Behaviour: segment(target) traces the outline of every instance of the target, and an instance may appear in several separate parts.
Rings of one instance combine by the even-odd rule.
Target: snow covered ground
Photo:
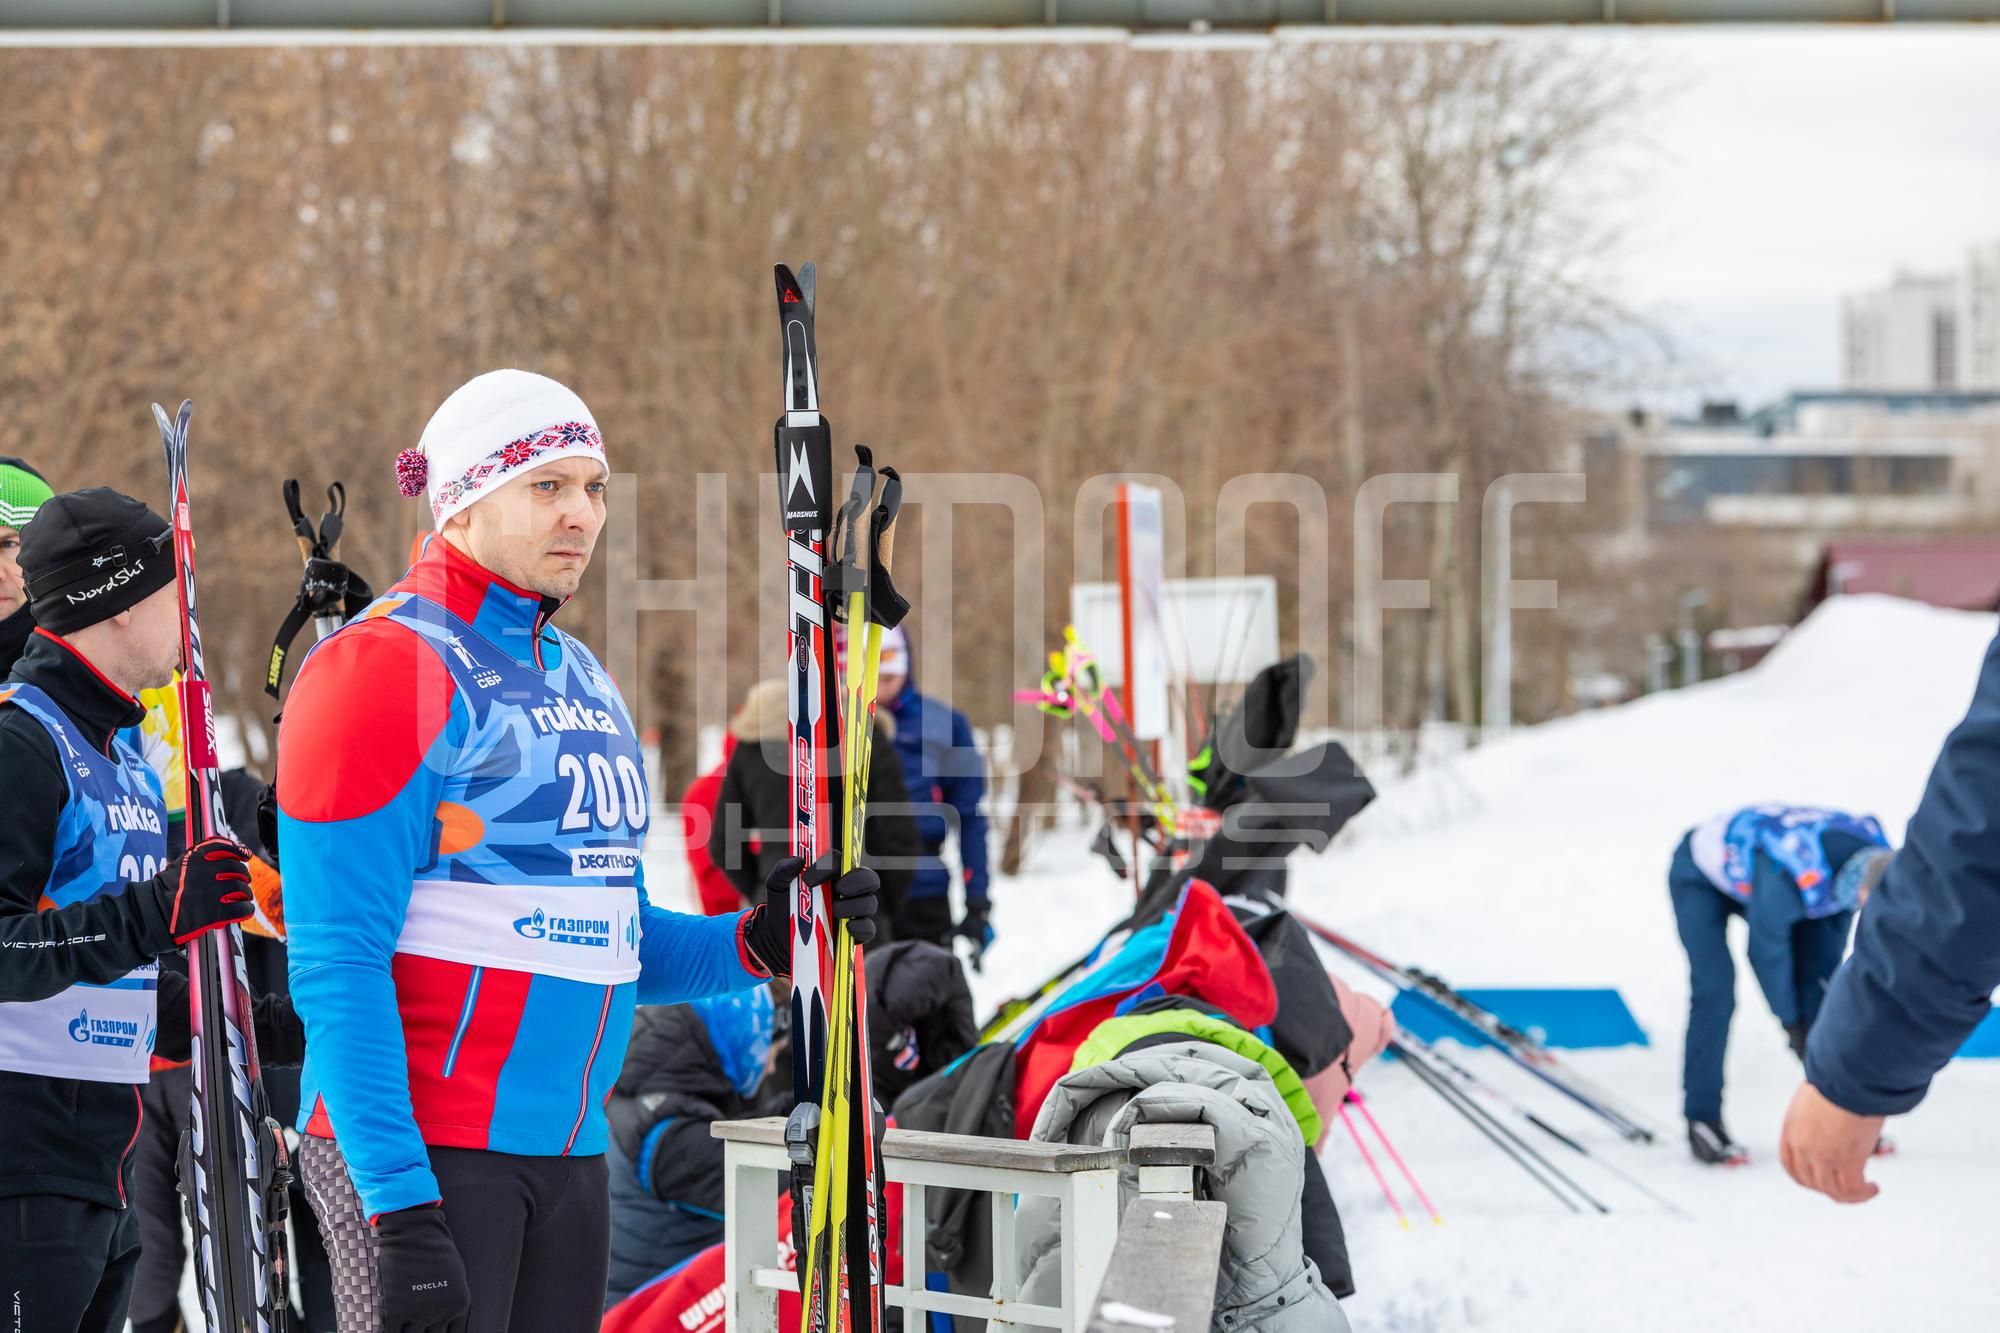
[[[1401,1231],[1345,1133],[1337,1130],[1323,1159],[1347,1222],[1361,1290],[1347,1308],[1361,1333],[1656,1333],[1990,1327],[2000,1308],[1990,1257],[2000,1161],[1991,1126],[2000,1106],[2000,1064],[1962,1061],[1944,1074],[1919,1112],[1891,1124],[1901,1154],[1871,1168],[1884,1193],[1864,1208],[1843,1209],[1793,1187],[1775,1159],[1779,1122],[1799,1070],[1744,966],[1732,1038],[1726,1120],[1754,1156],[1750,1168],[1726,1173],[1696,1167],[1685,1153],[1678,1110],[1687,975],[1664,888],[1666,864],[1678,834],[1707,814],[1760,799],[1825,804],[1875,813],[1899,839],[1942,739],[1963,712],[1995,619],[1873,597],[1827,604],[1759,667],[1740,676],[1531,729],[1388,789],[1325,856],[1293,861],[1294,902],[1382,951],[1466,985],[1609,985],[1619,987],[1654,1041],[1650,1048],[1575,1054],[1574,1064],[1652,1117],[1664,1141],[1633,1148],[1490,1052],[1466,1062],[1686,1210],[1677,1217],[1552,1143],[1548,1155],[1615,1210],[1609,1217],[1570,1215],[1393,1062],[1369,1066],[1360,1087],[1446,1220]],[[1081,950],[1122,911],[1122,887],[1066,832],[1040,844],[1029,873],[995,888],[996,946],[976,987],[984,1005],[1026,988]]]

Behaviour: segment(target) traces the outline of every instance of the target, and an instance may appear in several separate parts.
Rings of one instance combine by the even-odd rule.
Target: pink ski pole
[[[1376,1161],[1343,1105],[1339,1112],[1342,1123],[1346,1126],[1367,1166],[1403,1228],[1409,1229],[1410,1223],[1399,1202],[1392,1192]]]
[[[1443,1225],[1443,1219],[1429,1199],[1409,1168],[1370,1111],[1359,1091],[1350,1087],[1346,1100],[1351,1101],[1373,1131],[1392,1160],[1403,1175],[1422,1205],[1430,1214],[1435,1225]]]

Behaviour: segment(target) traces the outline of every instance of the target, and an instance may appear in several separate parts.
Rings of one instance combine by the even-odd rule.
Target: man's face
[[[20,535],[16,529],[0,524],[0,620],[12,615],[26,603],[25,587],[18,563]]]
[[[518,587],[549,597],[567,598],[577,591],[605,521],[606,468],[596,459],[573,457],[547,463],[507,482],[448,521],[445,532],[459,534],[468,553],[485,568]]]
[[[133,690],[162,688],[170,684],[181,663],[182,638],[176,587],[170,582],[130,609],[127,637],[131,655]]]
[[[902,691],[906,683],[906,676],[885,674],[878,678],[878,697],[882,703],[893,704]]]

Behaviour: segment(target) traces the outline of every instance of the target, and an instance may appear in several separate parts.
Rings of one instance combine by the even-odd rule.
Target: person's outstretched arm
[[[2000,638],[1989,647],[1970,708],[1943,746],[1904,843],[1859,917],[1853,954],[1835,976],[1808,1043],[1806,1080],[1787,1115],[1782,1152],[1787,1169],[1798,1182],[1842,1201],[1858,1202],[1874,1194],[1861,1171],[1879,1136],[1882,1116],[1906,1112],[1922,1100],[1934,1078],[1990,1009],[1989,996],[2000,983],[2000,751]]]

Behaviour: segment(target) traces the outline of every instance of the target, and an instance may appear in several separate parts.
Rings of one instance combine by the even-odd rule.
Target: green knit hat
[[[53,496],[52,488],[40,474],[21,459],[0,455],[0,526],[22,529],[42,505]]]

